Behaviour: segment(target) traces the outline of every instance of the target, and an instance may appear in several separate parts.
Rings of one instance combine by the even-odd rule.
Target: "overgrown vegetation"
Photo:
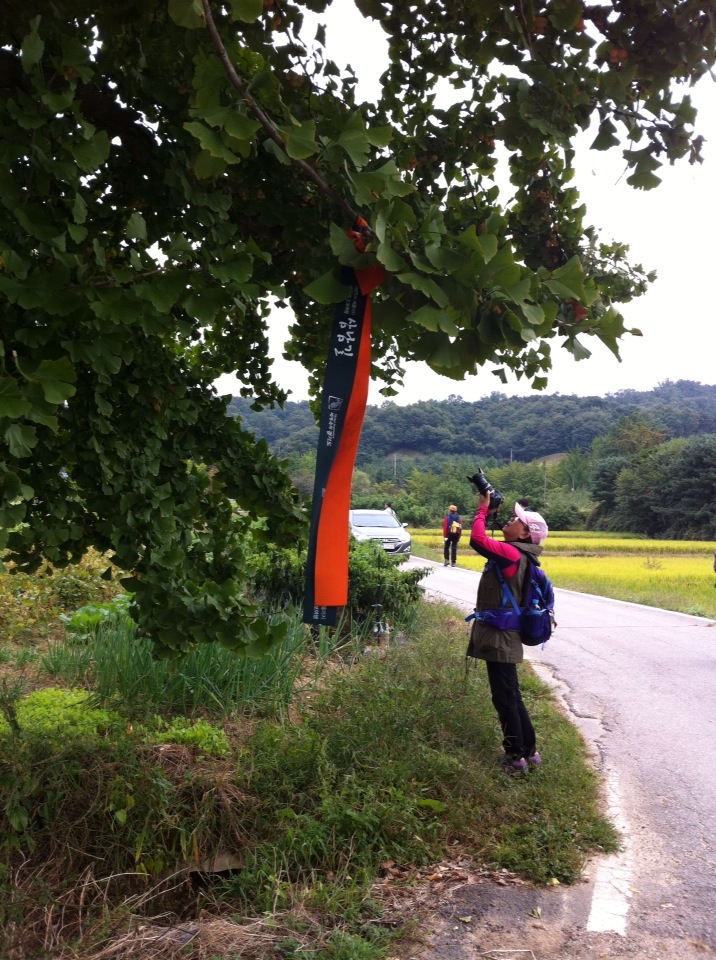
[[[167,956],[203,958],[214,955],[312,960],[378,958],[390,953],[392,901],[407,897],[434,863],[468,856],[487,868],[512,870],[534,883],[574,880],[590,850],[614,848],[615,835],[598,811],[598,778],[585,761],[583,744],[537,679],[527,677],[524,693],[539,724],[546,764],[523,784],[505,779],[497,767],[499,737],[483,671],[464,674],[464,624],[446,606],[420,605],[409,633],[397,621],[390,639],[372,635],[370,620],[341,630],[311,632],[288,612],[287,646],[254,663],[214,649],[215,661],[196,651],[172,671],[129,635],[125,599],[89,605],[66,617],[64,637],[33,663],[24,688],[6,686],[0,701],[0,840],[5,866],[0,873],[4,949],[24,950],[24,956],[92,957],[111,943],[121,957],[147,956],[146,930],[165,931]],[[403,598],[394,562],[376,569],[371,544],[359,547],[355,580],[395,580],[386,597],[402,598],[390,609],[394,618],[415,589],[408,577]],[[179,934],[193,929],[189,944]],[[254,668],[263,680],[252,686]]]
[[[11,570],[3,573],[0,565],[0,631],[6,641],[17,641],[31,646],[42,640],[60,636],[62,631],[62,615],[92,601],[109,600],[121,590],[116,581],[103,579],[101,574],[107,567],[106,561],[91,550],[79,563],[56,571],[49,566],[33,575]]]

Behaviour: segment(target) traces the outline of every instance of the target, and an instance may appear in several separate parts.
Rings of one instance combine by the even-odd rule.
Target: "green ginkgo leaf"
[[[348,297],[350,293],[350,288],[344,284],[338,279],[333,271],[328,271],[316,280],[308,284],[304,289],[304,293],[312,299],[321,304],[331,304],[340,302]]]

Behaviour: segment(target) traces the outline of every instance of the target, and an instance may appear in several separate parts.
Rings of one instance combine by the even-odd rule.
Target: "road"
[[[455,927],[449,909],[427,952],[419,955],[427,960],[441,960],[485,957],[576,960],[582,957],[679,958],[716,957],[716,631],[715,621],[569,591],[555,590],[557,629],[545,648],[524,648],[533,667],[555,690],[585,738],[603,775],[612,816],[624,835],[622,852],[590,864],[585,884],[524,899],[525,892],[492,900],[489,911],[502,949],[480,934]],[[423,582],[428,593],[467,612],[473,610],[479,574],[411,557],[410,566],[431,566],[434,570]],[[478,917],[487,893],[462,891],[454,906],[457,911],[473,908]],[[533,921],[525,920],[531,911],[542,915]]]

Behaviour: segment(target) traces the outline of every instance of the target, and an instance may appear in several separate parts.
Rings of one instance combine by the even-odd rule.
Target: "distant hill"
[[[628,389],[602,397],[579,397],[572,395],[535,395],[527,397],[511,397],[498,392],[472,403],[457,397],[444,401],[425,401],[401,407],[390,401],[367,408],[356,465],[360,466],[399,453],[403,457],[413,455],[468,456],[505,462],[516,460],[527,462],[577,448],[587,449],[595,438],[606,434],[619,419],[639,412],[671,438],[716,433],[716,386],[681,380],[676,382],[666,381],[647,393]],[[273,452],[282,458],[315,451],[319,431],[307,402],[287,402],[284,410],[252,411],[249,400],[234,397],[228,406],[228,414],[241,417],[245,428],[266,440]]]

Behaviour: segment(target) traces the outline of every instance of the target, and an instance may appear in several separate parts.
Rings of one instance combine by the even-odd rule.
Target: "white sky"
[[[585,137],[578,150],[575,184],[587,206],[586,222],[598,227],[604,241],[615,240],[629,244],[631,261],[659,274],[647,293],[621,309],[627,326],[641,329],[643,337],[628,336],[620,343],[621,363],[595,338],[583,338],[593,356],[578,363],[552,340],[553,368],[546,393],[602,395],[624,389],[649,390],[665,380],[689,379],[707,384],[716,384],[716,336],[713,329],[716,276],[716,253],[712,238],[716,211],[716,79],[707,76],[690,92],[698,113],[696,128],[706,139],[703,164],[691,166],[686,161],[657,171],[663,184],[648,193],[628,187],[619,148],[607,154],[587,149],[594,136]],[[366,100],[379,94],[377,81],[387,60],[383,35],[374,22],[363,18],[349,0],[341,0],[320,19],[327,24],[328,53],[340,66],[351,61],[361,77],[358,95]],[[509,395],[526,395],[533,392],[527,383],[510,378],[506,386],[485,367],[479,375],[459,382],[438,376],[424,364],[408,364],[404,388],[393,400],[401,405],[428,399],[442,400],[455,393],[472,402],[497,390]],[[300,365],[281,358],[291,316],[288,311],[277,311],[270,338],[274,377],[282,387],[291,391],[290,400],[307,400],[307,375]],[[215,383],[221,393],[239,393],[234,377],[224,376]],[[369,403],[383,403],[377,384],[371,384]],[[368,53],[369,67],[360,74],[357,62]]]

